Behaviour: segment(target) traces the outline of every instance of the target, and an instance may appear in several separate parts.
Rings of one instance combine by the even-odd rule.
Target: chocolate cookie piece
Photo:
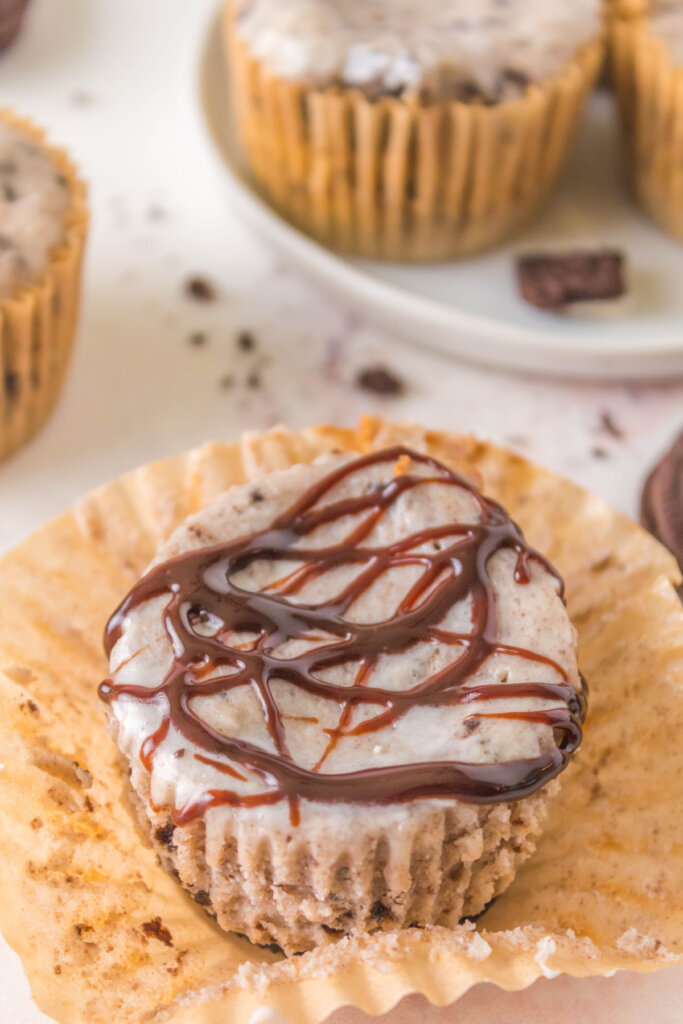
[[[641,497],[641,523],[674,554],[683,571],[683,431],[672,447],[654,468],[646,480]],[[677,590],[683,600],[683,583]]]
[[[625,294],[624,257],[618,250],[603,249],[595,252],[573,252],[561,254],[539,253],[520,256],[517,261],[517,279],[522,298],[540,309],[557,310],[574,302],[616,299]]]
[[[356,378],[356,383],[359,388],[386,396],[399,396],[405,392],[405,384],[397,375],[387,368],[380,366],[370,366],[359,371]]]

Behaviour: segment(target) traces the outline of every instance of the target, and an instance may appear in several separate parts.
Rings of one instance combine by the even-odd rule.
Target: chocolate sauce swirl
[[[581,741],[586,702],[561,665],[535,651],[496,642],[495,597],[487,566],[492,556],[507,548],[516,554],[514,578],[521,587],[531,581],[530,562],[537,562],[557,579],[563,596],[562,581],[550,564],[527,543],[504,509],[438,461],[400,446],[347,461],[320,480],[266,529],[217,545],[190,551],[152,568],[132,589],[108,622],[104,646],[109,655],[130,612],[152,598],[169,594],[162,618],[175,658],[160,685],[150,687],[115,682],[115,674],[100,685],[99,694],[105,702],[123,699],[155,704],[162,710],[161,724],[142,744],[139,757],[148,771],[171,726],[203,753],[193,755],[226,775],[226,788],[207,790],[197,802],[173,811],[173,821],[180,826],[213,806],[251,807],[288,800],[293,825],[299,821],[299,802],[395,803],[437,797],[485,804],[522,798],[545,784],[563,769]],[[448,761],[401,764],[334,774],[320,770],[327,754],[346,737],[385,729],[416,706],[466,705],[480,702],[472,717],[518,719],[551,727],[555,744],[535,757],[498,763]],[[384,547],[365,543],[383,516],[407,491],[436,485],[460,488],[476,499],[480,521],[425,528]],[[312,770],[301,767],[289,754],[283,718],[271,689],[277,679],[339,706],[339,719],[319,764]],[[249,686],[258,698],[276,752],[214,730],[193,708],[193,698],[225,693]],[[457,658],[410,689],[399,691],[372,686],[372,672],[381,656],[406,652],[416,644],[430,641],[458,648]],[[388,620],[366,624],[348,621],[348,610],[383,575],[399,566],[418,566],[421,574]],[[471,683],[471,676],[496,652],[552,667],[559,682]],[[395,465],[401,459],[404,470],[387,483],[359,495],[320,503],[335,486],[358,471],[380,464]],[[234,576],[259,560],[297,562],[297,569],[262,591],[248,591],[235,584]],[[315,604],[290,601],[307,583],[339,567],[358,567],[355,575],[335,596]],[[558,706],[547,710],[483,713],[480,703],[501,698],[550,700]],[[318,528],[352,516],[353,525],[343,541],[326,547],[306,547],[304,540]],[[290,658],[278,656],[277,651],[285,641],[321,633],[331,639]],[[471,630],[462,634],[442,626],[451,608],[465,600],[471,609]],[[357,667],[353,686],[340,685],[320,679],[321,670],[349,664]],[[262,793],[239,793],[227,786],[227,777],[245,780],[245,770],[264,780]],[[217,635],[200,635],[195,626],[208,618],[223,623]],[[229,644],[233,635],[248,633],[257,637],[249,647]],[[366,705],[375,712],[353,726],[353,709]],[[410,472],[415,464],[430,468],[436,476]]]

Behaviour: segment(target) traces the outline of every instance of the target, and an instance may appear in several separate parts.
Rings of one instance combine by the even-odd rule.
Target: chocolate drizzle
[[[173,822],[180,826],[215,805],[250,807],[289,800],[292,824],[298,823],[299,801],[392,803],[437,796],[488,804],[527,796],[559,773],[580,743],[586,703],[560,665],[537,652],[496,642],[495,596],[487,568],[491,556],[506,548],[516,553],[515,580],[521,586],[531,581],[530,562],[537,562],[563,583],[541,554],[531,549],[504,510],[438,461],[401,446],[348,461],[319,481],[265,530],[181,555],[156,566],[133,588],[109,621],[105,637],[107,654],[121,635],[126,615],[145,602],[166,593],[170,596],[163,613],[165,629],[174,650],[174,660],[162,683],[152,687],[119,683],[111,676],[98,689],[104,701],[123,699],[156,704],[162,709],[161,724],[141,745],[140,758],[148,771],[171,726],[203,752],[194,756],[239,780],[247,770],[263,780],[263,792],[239,793],[227,788],[208,790],[198,801],[173,812]],[[321,770],[325,758],[343,738],[382,730],[417,706],[467,705],[501,698],[544,699],[559,706],[546,710],[483,713],[480,704],[471,717],[518,719],[551,727],[555,744],[535,757],[499,763],[435,762],[377,767],[335,775]],[[424,528],[383,548],[364,544],[382,517],[406,491],[437,485],[463,488],[477,501],[479,522]],[[279,679],[340,707],[339,719],[320,762],[311,771],[295,763],[288,749],[282,714],[270,686]],[[257,695],[276,753],[215,730],[193,710],[193,698],[229,692],[247,685]],[[406,691],[372,686],[372,672],[381,656],[405,652],[420,641],[451,645],[460,650],[454,661]],[[382,575],[399,566],[418,566],[422,571],[389,620],[367,624],[347,621],[348,610]],[[552,667],[559,681],[471,684],[471,676],[496,652]],[[338,483],[369,466],[398,464],[399,472],[387,483],[356,496],[320,503]],[[259,560],[297,562],[298,568],[262,591],[248,591],[233,583],[236,574]],[[292,602],[305,584],[340,566],[359,569],[338,594],[317,604]],[[301,542],[321,526],[347,518],[354,517],[346,539],[325,548],[303,546]],[[455,633],[441,625],[450,609],[466,599],[471,609],[471,631]],[[357,667],[353,685],[338,685],[319,678],[321,670],[351,664]],[[322,632],[318,645],[290,658],[279,656],[276,649],[292,638],[307,639]],[[197,622],[222,622],[217,635],[199,635]],[[354,708],[365,705],[377,710],[353,726]],[[229,645],[232,636],[247,633],[257,637],[250,645]],[[436,475],[412,474],[415,463],[430,468]]]

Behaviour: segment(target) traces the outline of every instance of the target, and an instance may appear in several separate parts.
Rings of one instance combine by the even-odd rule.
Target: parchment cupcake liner
[[[7,457],[37,433],[52,412],[61,388],[71,353],[79,301],[81,262],[87,233],[88,217],[85,186],[64,151],[46,144],[43,131],[11,111],[0,108],[0,118],[46,149],[57,171],[66,179],[70,202],[65,212],[63,241],[52,250],[47,267],[38,280],[22,286],[13,297],[0,299],[0,459]]]
[[[651,4],[651,0],[607,0],[606,8],[607,8],[608,17],[623,18],[627,19],[640,17],[648,11]]]
[[[627,170],[634,193],[639,203],[664,230],[683,241],[683,68],[674,64],[664,41],[651,32],[646,17],[615,21],[612,30],[612,46],[614,77],[623,131]]]
[[[600,39],[584,47],[564,73],[547,83],[529,86],[525,97],[490,106],[452,101],[425,103],[411,97],[368,99],[362,92],[337,87],[317,88],[274,76],[252,56],[235,28],[232,2],[227,3],[224,22],[230,82],[239,134],[251,171],[267,197],[284,217],[327,246],[369,257],[417,261],[448,259],[492,245],[522,223],[543,202],[559,171],[587,95],[599,71],[604,48]]]
[[[432,925],[455,926],[465,917],[477,915],[511,883],[518,865],[532,854],[546,814],[546,800],[559,787],[555,783],[523,801],[490,807],[450,806],[421,802],[402,815],[399,827],[372,823],[372,814],[357,813],[351,830],[347,825],[309,841],[273,829],[266,840],[247,817],[236,816],[230,824],[210,812],[189,827],[175,828],[165,812],[154,815],[141,792],[141,780],[137,777],[134,804],[164,866],[187,887],[197,902],[216,916],[220,925],[261,945],[276,944],[289,954],[328,944],[346,934],[353,935]]]
[[[674,559],[653,538],[595,496],[511,453],[466,437],[366,419],[359,429],[320,427],[293,433],[280,428],[230,444],[219,443],[149,465],[94,492],[0,560],[0,764],[0,924],[6,939],[20,956],[40,1009],[64,1024],[221,1024],[247,1021],[260,1007],[269,1006],[295,1024],[320,1024],[335,1008],[349,1003],[380,1015],[411,991],[444,1006],[484,979],[514,990],[561,971],[579,977],[611,974],[620,968],[646,972],[683,961],[683,880],[681,806],[683,802],[683,610],[671,584],[680,580]],[[533,544],[556,564],[566,580],[569,612],[579,632],[580,661],[592,691],[582,750],[563,774],[561,799],[553,801],[535,854],[520,866],[513,883],[476,922],[446,928],[435,926],[346,938],[291,959],[223,931],[162,867],[131,806],[125,767],[108,735],[95,688],[108,669],[101,645],[103,622],[152,559],[158,541],[229,487],[333,450],[365,451],[403,441],[478,479],[485,492],[505,505]]]

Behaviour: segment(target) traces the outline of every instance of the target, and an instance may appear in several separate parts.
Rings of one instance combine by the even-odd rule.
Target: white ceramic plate
[[[255,230],[322,284],[387,329],[447,354],[511,370],[590,378],[664,378],[683,373],[683,247],[661,233],[631,205],[622,179],[613,99],[605,93],[593,97],[575,151],[560,188],[538,222],[496,251],[452,263],[417,266],[356,259],[336,255],[291,226],[271,208],[245,170],[233,129],[218,19],[212,21],[201,57],[200,84],[203,111],[231,201]],[[630,297],[607,312],[587,304],[572,314],[547,313],[534,309],[518,297],[514,275],[515,254],[543,247],[560,249],[615,245],[627,254],[630,270]]]

